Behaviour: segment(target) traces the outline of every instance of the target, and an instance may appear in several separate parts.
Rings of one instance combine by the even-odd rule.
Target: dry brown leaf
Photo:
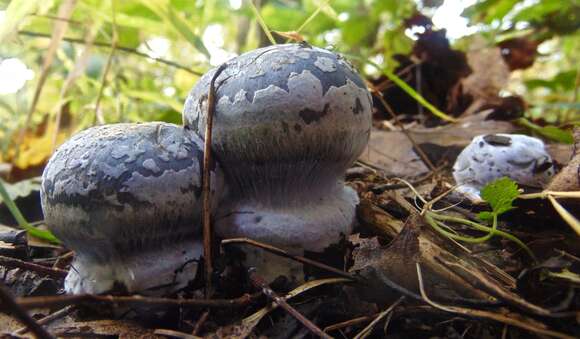
[[[298,42],[302,42],[305,41],[304,37],[299,33],[295,31],[272,31],[276,34],[292,41]]]

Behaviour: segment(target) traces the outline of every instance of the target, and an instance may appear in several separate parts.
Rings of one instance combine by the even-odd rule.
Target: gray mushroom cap
[[[456,182],[459,186],[457,190],[475,201],[480,200],[480,191],[486,184],[502,177],[508,177],[520,184],[533,187],[542,187],[554,174],[554,170],[551,157],[546,151],[544,143],[539,139],[525,135],[513,134],[490,134],[476,136],[472,141],[459,155],[453,167],[453,175]]]
[[[301,253],[305,250],[318,252],[339,241],[340,237],[351,232],[355,218],[355,209],[358,199],[356,192],[344,185],[343,178],[346,171],[363,151],[370,137],[372,100],[364,82],[350,64],[339,55],[323,49],[295,44],[272,46],[251,51],[229,61],[223,71],[216,79],[216,103],[213,122],[212,151],[223,167],[231,195],[216,216],[216,232],[223,237],[248,237],[282,247],[294,253]],[[216,71],[215,69],[204,75],[192,90],[186,101],[183,113],[185,125],[204,138],[205,132],[209,84]],[[255,259],[259,266],[267,260]]]
[[[212,148],[223,167],[234,191],[243,191],[243,195],[264,200],[265,194],[274,204],[282,194],[284,205],[291,201],[304,199],[297,188],[306,186],[328,190],[361,153],[368,141],[370,133],[372,100],[364,82],[348,62],[337,54],[323,49],[294,44],[272,46],[251,51],[229,61],[226,68],[217,79],[216,104],[212,140]],[[193,89],[186,101],[183,114],[185,125],[204,138],[209,83],[215,72],[215,68],[203,76]]]
[[[140,124],[118,124],[101,126],[88,129],[77,134],[60,147],[51,158],[44,171],[41,189],[42,206],[48,228],[69,248],[76,252],[76,266],[67,279],[67,289],[76,292],[92,292],[105,290],[116,281],[124,284],[130,290],[138,290],[156,283],[166,283],[160,272],[167,271],[167,262],[158,256],[168,256],[175,262],[169,265],[181,265],[193,259],[193,242],[200,238],[201,194],[201,174],[203,154],[203,144],[195,134],[179,126],[165,123],[144,123]],[[214,162],[212,166],[212,188],[215,205],[222,194],[223,182],[219,166]],[[181,253],[176,248],[189,248]],[[151,277],[150,272],[159,275]]]

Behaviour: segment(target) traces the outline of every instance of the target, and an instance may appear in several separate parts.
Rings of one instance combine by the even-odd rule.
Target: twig
[[[398,299],[392,304],[384,311],[379,314],[372,322],[357,334],[354,338],[355,339],[359,339],[367,337],[369,333],[379,321],[383,319],[387,315],[391,314],[395,307],[399,305],[405,298],[405,296],[402,296]]]
[[[267,37],[272,45],[276,45],[276,42],[270,31],[270,30],[261,15],[253,0],[249,0],[250,7],[258,22]]]
[[[238,298],[232,299],[179,299],[133,296],[92,295],[90,294],[80,294],[78,295],[44,296],[40,297],[27,297],[19,298],[15,301],[23,308],[28,309],[42,307],[63,307],[69,305],[102,303],[110,305],[143,306],[160,306],[171,307],[194,308],[215,308],[238,307],[245,306],[251,303],[257,297],[246,294]],[[0,305],[1,310],[4,305]]]
[[[263,243],[247,238],[232,238],[228,239],[222,240],[221,245],[237,244],[239,243],[246,244],[266,250],[266,251],[282,257],[288,258],[299,262],[303,264],[309,265],[326,271],[334,273],[342,277],[355,281],[360,280],[353,275],[328,265],[300,256],[293,255],[281,249],[268,244]]]
[[[160,335],[161,335],[174,338],[189,339],[201,339],[201,337],[173,330],[165,329],[156,329],[153,334]]]
[[[99,110],[100,108],[100,104],[106,85],[107,76],[110,70],[115,52],[117,48],[118,38],[118,34],[116,20],[115,0],[112,0],[111,4],[112,12],[112,39],[109,52],[103,73],[102,73],[99,91],[95,103],[95,119],[94,121],[100,124],[104,124],[105,122],[103,117]]]
[[[55,262],[52,266],[53,269],[63,269],[67,267],[72,261],[74,257],[74,253],[73,251],[69,251],[64,254],[56,258]]]
[[[203,73],[198,71],[193,70],[188,67],[172,61],[161,58],[148,56],[146,53],[141,52],[134,48],[123,46],[117,46],[116,49],[124,52],[132,54],[162,63],[178,69],[180,69],[192,74],[199,76],[203,75]],[[48,34],[37,32],[21,30],[18,34],[32,37],[49,38],[52,37]],[[65,37],[61,40],[76,44],[83,44],[85,43],[83,39],[72,38],[68,37]],[[94,46],[110,48],[111,46],[111,42],[101,42],[97,41],[93,44]]]
[[[211,150],[213,119],[215,111],[215,95],[216,97],[215,81],[226,67],[227,63],[222,63],[217,69],[211,79],[209,87],[206,121],[203,162],[202,189],[202,207],[203,229],[203,236],[204,258],[205,268],[206,290],[206,297],[211,297],[212,277],[213,271],[211,245],[212,238],[211,219],[211,191],[210,183],[211,179],[210,174]]]
[[[42,339],[54,339],[54,337],[50,334],[35,321],[21,306],[17,304],[6,287],[0,283],[0,299],[2,306],[4,312],[12,314],[30,330],[37,338]]]
[[[288,304],[284,298],[277,295],[267,284],[264,279],[257,275],[255,269],[251,268],[249,271],[249,278],[252,284],[256,287],[261,289],[263,294],[274,301],[277,304],[301,323],[309,330],[314,334],[322,338],[326,338],[330,339],[331,337],[325,333],[317,326],[291,306]]]
[[[363,316],[352,319],[331,325],[324,328],[323,332],[328,332],[360,324],[366,322],[371,321],[377,317],[380,313],[378,313],[368,316]]]
[[[460,314],[471,317],[488,319],[527,330],[533,333],[538,333],[559,338],[567,339],[571,339],[575,337],[562,333],[546,329],[545,325],[534,320],[533,322],[522,317],[516,317],[516,314],[512,313],[507,316],[487,311],[463,308],[452,306],[440,305],[431,300],[426,294],[422,277],[420,264],[416,262],[417,273],[420,291],[424,301],[431,306],[440,310],[452,313]]]
[[[50,277],[54,279],[63,279],[69,273],[65,270],[56,268],[52,268],[18,259],[2,256],[0,256],[0,266],[4,266],[8,268],[19,268],[34,272],[40,275],[45,275]]]
[[[40,325],[46,325],[69,314],[73,311],[75,310],[76,306],[74,305],[70,305],[50,314],[47,316],[43,318],[38,320],[37,323]],[[21,335],[25,334],[29,331],[29,327],[23,327],[12,333],[16,335]]]
[[[192,335],[196,336],[201,330],[202,326],[204,325],[208,318],[210,313],[210,310],[206,310],[200,317],[196,323],[192,332]]]
[[[436,167],[431,161],[426,154],[411,136],[392,109],[388,104],[384,98],[382,93],[376,90],[372,90],[373,94],[377,97],[383,106],[391,116],[394,120],[396,125],[397,125],[401,128],[401,132],[405,135],[416,149],[418,154],[421,158],[424,163],[428,166],[431,171],[435,171]]]

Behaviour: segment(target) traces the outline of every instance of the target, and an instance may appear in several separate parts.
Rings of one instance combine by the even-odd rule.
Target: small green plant
[[[3,182],[0,178],[0,196],[2,200],[9,210],[17,222],[20,227],[28,232],[32,236],[45,240],[52,243],[61,243],[50,231],[37,229],[37,228],[33,226],[26,220],[17,206],[9,195]]]
[[[487,184],[481,191],[481,198],[489,204],[492,209],[492,212],[481,212],[478,214],[478,218],[483,221],[496,220],[498,216],[514,208],[513,201],[519,196],[519,192],[517,184],[509,178],[504,177]]]
[[[515,243],[530,255],[533,260],[537,260],[532,251],[519,239],[510,233],[497,229],[498,224],[497,220],[499,215],[513,209],[513,201],[518,197],[519,193],[516,183],[507,178],[502,178],[487,185],[482,191],[482,198],[489,203],[492,208],[492,212],[483,212],[478,215],[480,219],[493,221],[491,227],[482,224],[474,221],[459,217],[443,214],[443,210],[435,211],[431,208],[435,203],[454,190],[454,188],[429,201],[425,200],[409,182],[399,179],[409,187],[424,204],[420,212],[430,226],[436,231],[442,235],[450,239],[470,243],[481,243],[487,241],[496,235],[509,240]],[[486,235],[479,237],[474,237],[461,234],[445,223],[447,222],[467,226],[478,231],[486,232]]]

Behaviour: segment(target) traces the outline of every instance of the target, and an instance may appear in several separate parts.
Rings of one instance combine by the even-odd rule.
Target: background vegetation
[[[73,133],[92,124],[162,120],[179,124],[182,104],[201,73],[233,56],[269,43],[249,2],[245,0],[15,0],[0,2],[3,20],[0,26],[0,92],[0,161],[22,171],[42,165],[57,145]],[[461,37],[452,41],[454,48],[466,51],[473,47],[476,38],[490,46],[519,36],[532,45],[533,67],[513,73],[507,93],[522,95],[529,105],[526,114],[559,125],[569,125],[579,120],[578,85],[580,4],[577,0],[561,1],[544,0],[522,1],[511,0],[459,1],[426,0],[420,1],[370,0],[255,0],[254,4],[267,26],[274,31],[296,31],[311,44],[335,49],[362,58],[354,61],[368,78],[377,77],[376,70],[361,64],[360,60],[371,60],[392,71],[398,64],[391,58],[395,53],[408,54],[414,45],[413,24],[407,20],[419,12],[431,16],[441,7],[456,2],[470,26]]]

